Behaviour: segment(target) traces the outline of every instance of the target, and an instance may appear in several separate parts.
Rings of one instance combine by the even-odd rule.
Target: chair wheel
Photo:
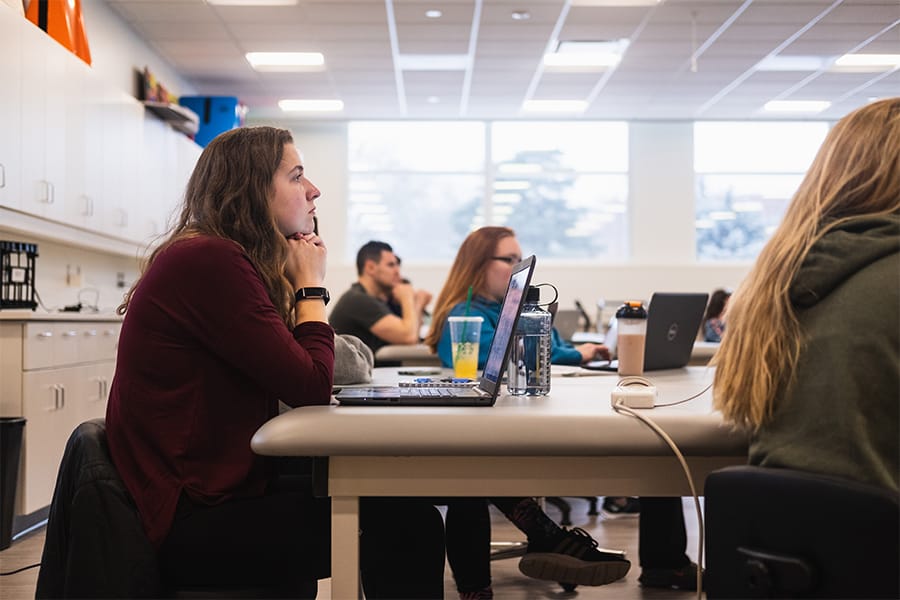
[[[566,583],[560,582],[561,587],[563,588],[564,592],[569,593],[570,593],[574,592],[577,586],[577,584]]]

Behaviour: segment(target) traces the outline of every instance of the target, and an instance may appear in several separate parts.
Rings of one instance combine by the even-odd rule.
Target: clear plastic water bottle
[[[540,307],[540,289],[530,285],[514,336],[508,371],[508,392],[514,395],[546,395],[550,392],[551,340],[552,317],[549,312]]]

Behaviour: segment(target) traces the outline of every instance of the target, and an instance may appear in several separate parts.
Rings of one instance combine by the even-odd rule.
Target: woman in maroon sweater
[[[305,177],[302,160],[288,131],[267,127],[236,129],[216,137],[204,150],[188,183],[180,219],[171,234],[151,255],[142,274],[119,308],[124,319],[106,419],[111,456],[138,508],[146,532],[158,550],[163,579],[183,585],[281,584],[286,595],[301,589],[303,581],[328,576],[330,561],[330,501],[313,497],[302,475],[303,461],[283,461],[289,468],[252,453],[249,439],[264,422],[277,415],[279,399],[291,406],[329,404],[334,366],[334,334],[326,319],[323,291],[327,248],[313,230],[318,189]],[[364,500],[361,510],[363,580],[368,597],[441,597],[443,585],[443,538],[439,512],[432,506],[413,500]],[[296,301],[295,292],[303,288],[309,296]]]

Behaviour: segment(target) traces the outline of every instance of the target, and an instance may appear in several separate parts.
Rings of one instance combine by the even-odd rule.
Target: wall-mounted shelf
[[[169,124],[174,129],[187,135],[192,136],[198,132],[199,128],[199,116],[193,111],[186,107],[177,104],[154,101],[143,101],[145,108],[162,120]]]

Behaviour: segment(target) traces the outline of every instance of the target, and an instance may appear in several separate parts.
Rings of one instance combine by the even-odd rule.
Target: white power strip
[[[616,404],[621,402],[624,406],[631,408],[638,408],[645,409],[654,407],[657,397],[657,388],[650,384],[649,380],[641,377],[629,377],[621,380],[615,389],[611,392],[611,405],[615,406]]]

